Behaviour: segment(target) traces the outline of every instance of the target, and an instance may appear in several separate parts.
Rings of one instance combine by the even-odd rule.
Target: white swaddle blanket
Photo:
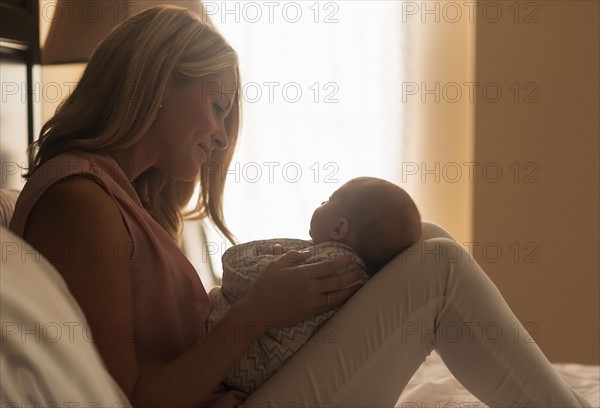
[[[268,253],[275,243],[281,244],[286,251],[310,248],[312,254],[304,263],[311,263],[331,259],[350,254],[356,258],[355,262],[348,266],[345,270],[353,269],[359,267],[365,270],[365,265],[351,248],[345,244],[330,242],[314,245],[309,241],[294,239],[271,239],[251,242],[234,246],[226,251],[222,257],[223,269],[223,277],[222,286],[212,289],[209,294],[212,304],[212,309],[207,322],[209,330],[216,325],[235,302],[242,298],[269,264],[279,256]],[[270,329],[255,342],[227,376],[224,381],[230,386],[248,393],[252,393],[280,369],[317,331],[338,309],[335,309],[294,325],[281,329]],[[364,284],[368,278],[367,274],[359,283]]]

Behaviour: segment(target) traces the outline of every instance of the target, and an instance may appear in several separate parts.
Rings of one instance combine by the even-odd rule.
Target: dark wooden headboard
[[[27,158],[26,154],[27,146],[34,141],[37,122],[36,120],[39,115],[39,93],[40,83],[36,83],[40,57],[39,34],[39,2],[28,0],[0,0],[0,61],[2,97],[0,115],[0,188],[21,189],[24,181],[21,177],[27,165]]]
[[[39,7],[38,1],[22,0],[1,0],[0,5],[0,57],[2,61],[10,61],[25,64],[27,73],[27,114],[28,144],[34,140],[34,115],[32,94],[33,86],[33,66],[39,63]]]

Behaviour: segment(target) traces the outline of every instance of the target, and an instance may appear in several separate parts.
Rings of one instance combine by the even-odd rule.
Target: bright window
[[[289,237],[308,239],[309,222],[313,210],[345,181],[357,176],[370,175],[397,182],[402,155],[403,137],[403,106],[401,98],[401,85],[404,75],[404,27],[401,21],[401,1],[378,1],[216,2],[204,1],[207,11],[215,25],[237,51],[240,58],[244,107],[241,136],[228,176],[225,197],[225,214],[228,225],[240,242],[258,239]],[[216,272],[220,274],[220,258],[227,245],[213,234],[208,234]]]

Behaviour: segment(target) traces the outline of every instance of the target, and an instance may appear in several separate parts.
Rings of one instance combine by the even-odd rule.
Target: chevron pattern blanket
[[[347,269],[359,267],[365,269],[364,263],[350,247],[340,243],[330,242],[314,245],[310,242],[297,239],[271,239],[251,242],[234,246],[227,250],[222,257],[223,269],[223,277],[222,286],[212,289],[209,294],[212,304],[212,308],[208,321],[208,330],[215,326],[235,302],[243,297],[270,262],[279,256],[268,253],[275,243],[281,244],[286,251],[311,248],[313,255],[303,263],[312,263],[350,254],[356,256],[356,262],[350,265]],[[228,375],[225,380],[228,385],[250,394],[271,377],[315,334],[337,310],[332,310],[300,323],[281,329],[270,329],[256,341]],[[365,283],[368,278],[366,274],[361,283]]]

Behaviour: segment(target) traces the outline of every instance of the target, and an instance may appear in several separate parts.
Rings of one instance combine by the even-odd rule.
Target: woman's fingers
[[[353,269],[353,270],[339,274],[320,279],[318,284],[320,285],[320,290],[324,293],[334,292],[343,289],[347,288],[358,281],[364,276],[365,272],[360,269]]]
[[[278,243],[274,244],[266,247],[259,250],[259,254],[262,255],[281,255],[285,253],[285,249],[283,245]]]
[[[293,250],[285,253],[275,260],[269,265],[271,268],[278,269],[293,267],[298,271],[303,271],[315,279],[323,279],[338,274],[350,265],[356,262],[356,258],[351,255],[344,256],[331,260],[322,261],[308,264],[301,265],[301,263],[308,259],[313,253],[309,250],[301,250],[299,251]]]
[[[328,310],[339,307],[351,297],[361,286],[359,285],[354,285],[347,288],[333,292],[323,294],[325,301],[323,307],[324,310]]]
[[[307,271],[314,279],[327,280],[330,282],[342,282],[341,288],[356,281],[366,273],[361,269],[357,267],[347,272],[342,272],[349,266],[358,263],[356,257],[350,255],[346,255],[335,259],[297,266],[297,268]],[[343,282],[347,282],[344,285]]]
[[[241,406],[239,404],[244,402],[248,395],[242,392],[235,390],[226,393],[219,398],[210,405],[213,408],[228,408]]]
[[[349,255],[329,261],[324,261],[310,264],[302,265],[295,267],[295,271],[304,271],[315,280],[315,284],[317,287],[317,293],[326,293],[338,291],[346,288],[360,280],[366,274],[362,269],[356,268],[346,272],[343,272],[348,266],[353,264],[356,260],[353,256]]]
[[[246,296],[256,305],[258,315],[270,322],[276,322],[279,327],[284,327],[338,306],[348,299],[359,287],[353,283],[357,282],[363,277],[364,273],[361,269],[356,268],[346,272],[342,272],[357,259],[346,255],[337,259],[306,264],[301,264],[313,255],[309,250],[287,252],[270,263]]]
[[[281,255],[285,253],[285,249],[283,246],[283,245],[276,243],[278,244],[274,244],[271,250],[273,255]]]
[[[287,252],[269,264],[270,267],[278,269],[292,266],[296,266],[307,259],[311,256],[311,252],[307,250],[297,251],[293,250]]]
[[[350,265],[357,261],[353,255],[346,255],[335,259],[317,262],[299,266],[298,268],[305,271],[310,274],[313,278],[318,279],[329,277],[329,276],[338,274]]]

